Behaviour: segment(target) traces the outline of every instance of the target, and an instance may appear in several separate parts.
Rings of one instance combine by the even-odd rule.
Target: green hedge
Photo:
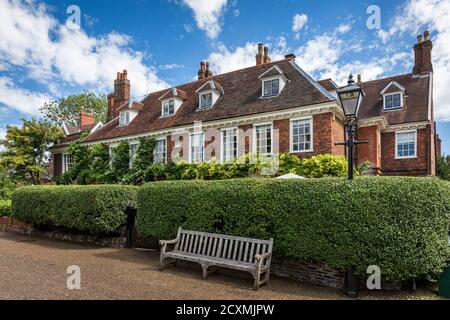
[[[0,217],[10,216],[11,214],[11,200],[0,200]]]
[[[145,185],[138,191],[138,230],[141,235],[163,239],[173,239],[178,227],[195,230],[266,239],[275,238],[274,249],[276,255],[297,258],[303,261],[325,263],[340,270],[356,267],[358,274],[365,275],[369,265],[379,265],[385,280],[402,280],[431,275],[441,271],[449,254],[448,238],[450,207],[450,192],[447,183],[431,178],[371,178],[363,177],[351,182],[341,179],[299,180],[267,180],[195,181],[163,182]]]
[[[40,226],[54,228],[64,228],[84,232],[99,234],[116,232],[118,228],[126,223],[126,208],[136,206],[136,196],[137,188],[128,186],[121,186],[106,185],[102,186],[66,186],[36,187],[25,187],[17,189],[13,195],[13,203],[12,208],[14,217],[25,222]]]

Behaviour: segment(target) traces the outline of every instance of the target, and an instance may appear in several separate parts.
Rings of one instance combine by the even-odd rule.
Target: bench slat
[[[237,255],[240,243],[241,243],[238,239],[237,241],[236,239],[234,248],[233,253],[233,257],[231,258],[235,261],[237,261]]]
[[[218,248],[216,256],[218,258],[222,257],[221,256],[222,247],[224,239],[224,238],[221,238],[218,240],[219,242]]]

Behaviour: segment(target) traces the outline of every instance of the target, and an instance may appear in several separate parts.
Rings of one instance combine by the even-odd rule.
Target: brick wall
[[[53,171],[54,177],[60,176],[62,173],[62,154],[53,154],[52,164],[53,166]]]
[[[380,153],[381,147],[379,144],[379,130],[377,126],[371,126],[367,127],[359,128],[358,133],[358,140],[363,141],[368,141],[368,144],[362,144],[357,146],[357,164],[361,165],[368,161],[370,164],[370,169],[369,174],[376,175],[380,173],[381,169],[381,155]]]
[[[430,170],[428,167],[429,145],[426,144],[430,141],[427,137],[427,129],[420,129],[417,133],[417,158],[413,159],[395,159],[395,148],[396,136],[395,132],[382,133],[381,139],[382,141],[382,169],[383,175],[397,175],[420,176],[426,176]]]
[[[279,276],[313,284],[340,289],[343,289],[344,285],[344,273],[337,271],[322,264],[305,263],[289,258],[273,258],[271,269],[272,274]]]

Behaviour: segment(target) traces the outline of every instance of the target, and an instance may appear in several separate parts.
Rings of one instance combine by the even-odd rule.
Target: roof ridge
[[[363,81],[362,84],[371,83],[371,82],[384,81],[389,80],[400,77],[405,76],[410,76],[414,74],[412,73],[404,73],[406,74],[401,74],[387,77],[378,79],[371,80],[367,81]]]
[[[214,80],[215,81],[217,77],[222,77],[226,75],[230,75],[230,74],[244,71],[259,67],[266,66],[273,66],[277,64],[278,63],[286,61],[290,61],[292,59],[286,58],[283,59],[264,64],[251,66],[231,71],[216,75],[214,75],[210,77],[189,82],[183,83],[179,85],[173,86],[172,87],[153,92],[151,92],[141,101],[145,101],[151,95],[152,95],[163,92],[166,90],[169,90],[174,88],[178,89],[181,87],[195,84],[195,83],[207,80],[209,80],[204,83],[206,83],[209,81]]]

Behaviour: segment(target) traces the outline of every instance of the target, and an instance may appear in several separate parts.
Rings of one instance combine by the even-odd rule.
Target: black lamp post
[[[345,122],[347,131],[347,141],[336,145],[345,145],[348,149],[348,179],[353,181],[354,159],[354,147],[360,144],[369,143],[366,141],[357,141],[355,138],[357,127],[358,117],[358,113],[364,93],[362,89],[353,79],[353,75],[350,73],[347,86],[338,89],[337,92],[340,102],[342,108],[346,118]],[[355,298],[359,296],[358,289],[358,280],[354,268],[350,268],[345,275],[345,285],[344,292],[347,296]]]
[[[347,141],[336,145],[345,145],[348,149],[348,179],[353,181],[354,155],[354,147],[360,144],[369,143],[366,141],[359,141],[355,140],[358,117],[358,113],[364,93],[362,89],[353,79],[353,75],[350,73],[347,86],[339,88],[337,91],[341,106],[346,118],[347,137]]]

